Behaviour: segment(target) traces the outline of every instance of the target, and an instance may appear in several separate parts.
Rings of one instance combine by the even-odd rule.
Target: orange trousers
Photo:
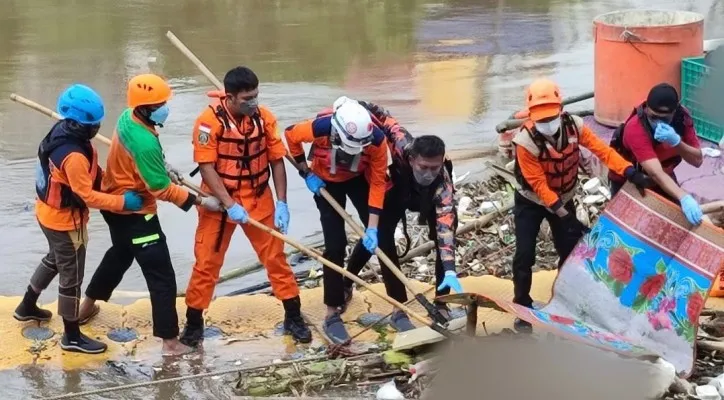
[[[207,309],[211,301],[221,268],[233,234],[238,224],[226,221],[222,229],[219,213],[213,213],[201,209],[195,239],[195,262],[185,297],[187,306],[199,310]],[[280,300],[290,299],[299,295],[299,290],[294,273],[287,262],[284,250],[284,242],[257,228],[247,224],[240,224],[256,253],[260,262],[265,268],[275,296]],[[275,230],[272,214],[258,221],[263,224]],[[220,235],[222,235],[220,245],[217,252],[217,245]]]

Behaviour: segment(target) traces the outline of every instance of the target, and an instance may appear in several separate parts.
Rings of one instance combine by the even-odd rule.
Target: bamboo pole
[[[374,251],[377,256],[393,273],[426,309],[438,322],[442,323],[444,319],[435,308],[422,294],[415,291],[407,278],[404,274],[381,249],[378,248]],[[224,90],[223,84],[218,79],[188,47],[169,30],[166,35],[169,40],[191,61],[195,64],[200,71],[220,90]],[[365,232],[363,227],[356,223],[348,213],[336,201],[323,187],[320,192],[322,197],[326,200],[354,231],[360,237],[365,237]],[[300,170],[300,167],[291,156],[287,153],[286,158],[296,169]]]
[[[375,294],[392,305],[402,310],[420,322],[426,325],[431,326],[436,324],[427,318],[422,316],[400,303],[386,295],[379,292],[363,280],[319,255],[317,251],[311,249],[305,246],[293,239],[276,231],[265,225],[255,220],[250,218],[248,222],[251,225],[287,243],[314,258],[321,263],[341,274]],[[62,117],[53,111],[35,102],[12,93],[11,99],[27,106],[56,119],[61,119]],[[211,196],[202,191],[200,187],[190,182],[182,180],[183,185],[203,196]],[[104,137],[109,143],[111,141]]]
[[[52,118],[59,120],[64,119],[61,115],[56,112],[33,101],[23,97],[14,93],[11,93],[10,98],[13,101],[17,102],[42,113]],[[107,145],[111,145],[111,140],[108,138],[100,134],[96,134],[95,139],[100,142]]]
[[[14,93],[10,95],[11,100],[15,101],[50,117],[59,120],[64,118],[54,111],[38,103],[23,97]],[[207,196],[209,195],[203,193],[200,187],[180,176],[179,179],[179,183],[197,194],[198,195]],[[100,134],[96,134],[93,138],[106,145],[111,145],[111,139],[108,138]]]

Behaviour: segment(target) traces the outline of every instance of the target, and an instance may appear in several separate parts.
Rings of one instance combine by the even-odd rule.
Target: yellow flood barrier
[[[11,316],[21,297],[0,297],[0,334],[4,339],[0,348],[0,369],[9,369],[24,365],[33,364],[65,369],[92,369],[103,365],[107,360],[152,363],[161,359],[161,340],[152,336],[151,309],[149,299],[142,299],[126,306],[110,303],[101,303],[101,312],[88,324],[82,327],[83,332],[109,344],[108,352],[100,355],[89,355],[65,352],[58,345],[62,331],[62,320],[55,315],[49,323],[41,324],[56,332],[50,339],[42,341],[28,340],[21,334],[24,327],[39,326],[36,322],[18,322]],[[215,298],[205,316],[206,325],[216,327],[225,333],[222,337],[207,339],[204,344],[204,355],[221,360],[234,360],[240,357],[264,359],[276,358],[305,349],[301,346],[296,346],[291,338],[275,335],[275,326],[284,319],[282,305],[273,297],[265,294]],[[356,291],[347,312],[343,316],[351,336],[362,330],[362,326],[354,322],[361,314],[372,313],[386,314],[391,311],[391,306],[367,291]],[[490,276],[462,278],[461,282],[466,292],[484,293],[505,298],[512,298],[512,281]],[[323,302],[322,287],[301,291],[303,310],[314,324],[320,326],[326,312]],[[487,309],[480,309],[478,320],[491,333],[512,327],[513,317],[509,314]],[[532,296],[539,301],[548,302],[556,272],[545,271],[534,274]],[[115,328],[133,328],[138,334],[138,339],[125,343],[116,343],[106,336]],[[356,340],[363,342],[377,341],[379,334],[370,329]],[[179,323],[183,325],[186,308],[183,298],[177,298],[177,309],[180,319]],[[706,306],[724,309],[724,299],[711,298]],[[416,281],[411,281],[418,291],[427,290],[431,285]],[[323,344],[317,332],[313,330],[314,340],[311,346]],[[58,303],[43,305],[55,313]],[[422,313],[422,307],[416,303],[412,308]],[[377,282],[375,289],[384,291],[383,285]]]

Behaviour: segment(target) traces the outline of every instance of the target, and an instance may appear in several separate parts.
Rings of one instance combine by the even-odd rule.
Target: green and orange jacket
[[[121,194],[129,190],[136,191],[143,199],[143,206],[141,210],[132,212],[128,211],[120,212],[124,214],[155,214],[157,210],[156,200],[168,201],[187,212],[196,202],[196,196],[170,180],[165,167],[164,154],[157,133],[153,128],[146,125],[133,115],[132,108],[124,111],[119,118],[113,135],[107,162],[107,166],[102,183],[103,192],[111,194]]]

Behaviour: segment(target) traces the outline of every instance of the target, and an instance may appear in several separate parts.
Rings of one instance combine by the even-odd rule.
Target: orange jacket
[[[194,161],[199,164],[214,163],[216,170],[232,198],[249,211],[252,218],[262,219],[274,211],[273,197],[268,187],[270,172],[269,163],[283,158],[286,154],[286,149],[277,131],[277,120],[270,110],[263,106],[259,106],[258,122],[247,116],[236,122],[224,105],[222,93],[213,91],[208,94],[211,99],[210,105],[196,118],[193,133]],[[209,187],[202,180],[202,189],[210,192]],[[224,127],[228,121],[228,130]]]
[[[88,207],[101,209],[116,212],[122,211],[124,204],[123,196],[107,194],[93,189],[93,180],[89,171],[91,166],[85,155],[74,152],[67,155],[59,167],[51,163],[51,179],[58,184],[68,186]],[[37,198],[36,203],[36,215],[40,223],[47,228],[59,231],[71,231],[76,230],[87,223],[89,219],[89,212],[87,208],[80,211],[69,208],[57,208]],[[98,174],[102,172],[98,166]]]
[[[356,171],[351,170],[336,162],[334,174],[330,171],[331,155],[332,146],[330,142],[331,128],[330,115],[320,115],[316,119],[304,121],[289,127],[285,130],[285,136],[291,154],[298,163],[306,162],[302,143],[312,143],[314,150],[310,169],[324,181],[333,182],[343,182],[363,174],[370,185],[368,200],[369,212],[373,214],[379,214],[383,206],[387,180],[387,169],[388,161],[386,140],[382,132],[375,128],[375,139],[372,144],[365,147],[361,155],[362,159]]]
[[[572,196],[575,186],[564,185],[563,192],[556,192],[551,186],[551,171],[548,166],[548,175],[540,158],[548,158],[551,154],[547,145],[541,146],[534,128],[530,133],[524,125],[514,138],[516,161],[516,168],[530,190],[523,189],[521,193],[531,200],[539,203],[555,211],[566,203]],[[632,165],[600,139],[596,135],[591,129],[584,125],[582,118],[563,113],[561,128],[565,133],[575,128],[578,138],[576,148],[580,145],[588,149],[600,159],[613,172],[623,175],[625,170]],[[564,165],[575,159],[580,159],[580,156],[576,157],[569,156],[560,158],[560,165],[555,167],[558,171],[565,172],[566,167],[573,167],[577,171],[578,165]],[[556,152],[566,152],[562,146],[563,135],[559,135]]]
[[[155,130],[147,126],[134,116],[131,109],[126,109],[119,118],[112,140],[107,160],[107,169],[102,182],[103,191],[112,194],[122,194],[128,190],[136,191],[144,200],[142,209],[134,212],[126,211],[119,213],[126,214],[154,214],[157,210],[156,199],[171,202],[186,211],[190,209],[197,197],[178,185],[172,183],[166,172],[163,151]]]

